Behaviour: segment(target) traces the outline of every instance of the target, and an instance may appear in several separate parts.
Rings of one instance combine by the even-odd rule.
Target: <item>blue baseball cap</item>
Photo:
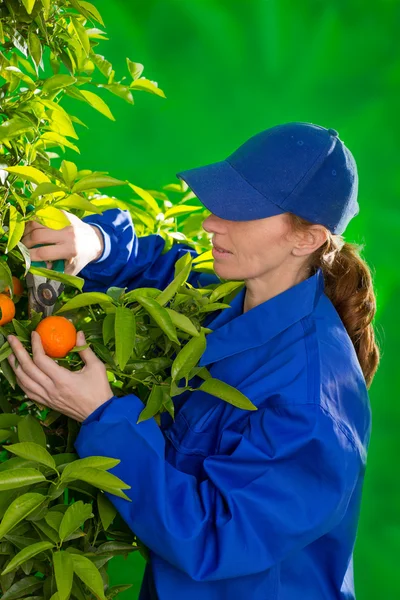
[[[259,219],[290,212],[311,222],[323,225],[334,234],[342,234],[351,219],[359,213],[358,197],[358,176],[356,163],[352,154],[340,139],[337,130],[305,122],[291,122],[272,127],[254,135],[224,160],[177,173],[177,177],[185,181],[204,206],[214,214],[224,219],[236,221]]]

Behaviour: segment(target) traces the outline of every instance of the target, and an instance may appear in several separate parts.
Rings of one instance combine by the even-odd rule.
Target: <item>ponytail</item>
[[[321,267],[324,276],[325,286],[325,293],[332,302],[342,321],[354,346],[368,389],[371,384],[380,361],[380,351],[375,338],[374,328],[372,322],[376,312],[376,299],[374,291],[371,271],[368,265],[360,256],[361,247],[356,244],[344,242],[342,235],[331,234],[328,230],[328,240],[310,256],[309,266],[314,274]],[[287,212],[294,230],[303,231],[313,224],[297,216]]]

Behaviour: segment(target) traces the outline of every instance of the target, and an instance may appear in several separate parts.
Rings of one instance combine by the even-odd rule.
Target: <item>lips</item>
[[[218,251],[222,252],[231,253],[231,252],[213,243],[213,247]]]

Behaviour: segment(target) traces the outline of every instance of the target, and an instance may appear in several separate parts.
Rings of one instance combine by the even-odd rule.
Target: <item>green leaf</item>
[[[55,544],[59,543],[59,536],[52,527],[50,527],[44,519],[41,519],[34,522],[35,528],[37,528],[50,540]]]
[[[46,449],[36,443],[32,442],[23,442],[6,446],[6,449],[16,455],[49,467],[55,470],[55,462],[53,458]]]
[[[4,429],[0,429],[0,442],[3,443],[9,439],[12,435],[12,432],[9,430]]]
[[[5,593],[0,600],[18,600],[29,595],[43,586],[43,581],[34,576],[30,576],[19,580],[10,587]],[[25,600],[29,600],[28,598]]]
[[[0,472],[0,491],[15,489],[28,485],[31,485],[40,482],[46,481],[46,479],[40,471],[32,468],[21,468],[13,470]]]
[[[46,436],[41,425],[38,420],[34,417],[32,415],[28,414],[21,419],[18,424],[18,436],[19,442],[32,442],[46,448]]]
[[[157,216],[161,211],[156,201],[152,195],[146,190],[138,186],[128,182],[129,187],[147,204],[154,216]]]
[[[102,18],[98,10],[93,4],[88,2],[84,0],[78,0],[78,4],[95,20],[99,23],[104,26],[104,23]]]
[[[153,298],[142,296],[138,296],[137,301],[149,314],[171,341],[180,344],[176,331],[175,327],[168,312],[155,300]]]
[[[106,175],[89,175],[82,178],[73,186],[72,191],[74,192],[78,192],[95,189],[106,187],[125,185],[127,183]]]
[[[170,395],[164,390],[164,396],[163,405],[169,413],[174,420],[175,407]]]
[[[84,279],[79,277],[70,275],[49,269],[43,268],[41,267],[31,266],[29,270],[33,275],[38,275],[43,276],[49,279],[62,282],[66,284],[74,287],[80,290],[83,288],[84,283]]]
[[[31,265],[31,262],[29,250],[26,247],[22,242],[18,242],[17,246],[21,254],[24,261],[25,269],[24,276],[26,276],[27,272],[28,272]]]
[[[190,319],[186,316],[171,309],[165,308],[170,316],[173,323],[176,327],[189,334],[196,337],[199,336],[199,332],[194,325]]]
[[[54,204],[55,207],[69,210],[72,208],[98,214],[102,214],[102,210],[85,198],[77,194],[73,194],[67,197],[66,197],[59,201]]]
[[[123,300],[125,304],[136,302],[138,297],[145,296],[153,298],[157,298],[161,292],[156,288],[136,288],[136,289],[128,292],[123,296]]]
[[[61,164],[61,171],[65,184],[70,188],[71,188],[77,176],[78,171],[76,166],[73,162],[69,161],[63,160]]]
[[[6,359],[2,360],[0,360],[0,368],[3,374],[6,378],[13,390],[16,386],[16,376],[12,368]]]
[[[108,78],[110,75],[112,71],[112,64],[107,60],[106,60],[104,56],[96,54],[92,54],[91,59],[93,62],[104,76]]]
[[[113,314],[107,314],[103,321],[102,328],[102,333],[104,344],[107,346],[111,340],[112,339],[114,338],[114,331],[115,315]]]
[[[28,45],[30,54],[37,68],[38,68],[42,58],[42,46],[39,38],[31,29],[28,35]]]
[[[115,338],[116,360],[121,370],[123,371],[131,355],[135,345],[136,327],[135,315],[133,313],[129,308],[119,306],[116,308],[115,319]]]
[[[165,218],[166,219],[177,216],[181,216],[185,214],[191,214],[196,211],[203,210],[204,210],[204,207],[200,206],[192,205],[194,206],[184,205],[176,205],[165,212],[164,216]]]
[[[22,2],[28,14],[31,14],[34,7],[35,3],[36,0],[22,0]]]
[[[65,137],[59,133],[53,132],[45,132],[40,138],[44,143],[46,148],[56,146],[63,147],[67,147],[71,149],[79,154],[80,152],[79,148]]]
[[[210,250],[205,252],[204,252],[195,258],[193,260],[193,264],[197,264],[205,262],[206,263],[212,260],[213,260],[212,250]]]
[[[86,306],[90,306],[96,304],[113,304],[111,299],[108,295],[101,292],[88,292],[79,294],[64,304],[55,314],[65,312]]]
[[[3,122],[0,126],[0,142],[18,137],[22,134],[34,129],[33,123],[27,119],[24,119],[19,117],[15,117]],[[3,167],[1,168],[4,170],[8,170]]]
[[[126,584],[122,585],[116,585],[111,587],[107,589],[107,596],[108,600],[112,600],[119,594],[131,588],[133,584]]]
[[[113,521],[117,513],[117,510],[111,502],[103,493],[99,492],[97,496],[97,506],[99,514],[104,530],[106,531]]]
[[[21,179],[29,181],[34,183],[38,185],[45,182],[50,182],[48,176],[38,169],[34,167],[28,166],[16,166],[14,167],[2,167],[7,171],[14,174],[18,175]]]
[[[12,280],[12,274],[8,265],[5,261],[1,260],[0,261],[0,285],[2,290],[3,290],[8,287],[12,289],[13,285]]]
[[[93,563],[87,557],[77,554],[71,554],[74,572],[90,590],[90,591],[94,593],[96,597],[102,600],[105,600],[103,581],[100,573]]]
[[[71,554],[67,552],[61,551],[53,554],[53,560],[54,570],[59,599],[62,600],[68,600],[71,592],[73,580],[73,566]]]
[[[222,309],[230,308],[232,307],[228,304],[218,303],[212,303],[202,306],[199,310],[200,313],[204,313],[211,312]]]
[[[0,414],[0,428],[5,428],[17,426],[18,423],[21,418],[20,416],[14,413],[8,413],[6,414]]]
[[[0,524],[0,538],[4,537],[11,529],[25,518],[45,501],[46,497],[41,494],[35,493],[27,493],[16,498],[7,509]]]
[[[63,541],[67,538],[87,520],[93,516],[91,504],[85,504],[80,500],[69,506],[63,517],[59,529],[60,540]]]
[[[126,555],[132,551],[136,551],[135,547],[131,544],[123,542],[119,542],[114,540],[113,541],[109,541],[102,544],[97,548],[97,553],[102,555],[110,553],[115,555],[119,554]]]
[[[43,93],[50,94],[56,91],[72,85],[77,81],[76,78],[70,75],[60,74],[56,74],[46,80],[42,88]]]
[[[99,112],[111,120],[115,121],[115,119],[106,103],[105,104],[104,100],[94,93],[86,90],[79,90],[84,97],[87,103]]]
[[[53,543],[45,541],[40,541],[25,548],[16,554],[8,564],[5,570],[2,571],[1,575],[4,575],[19,567],[23,563],[44,551],[54,547]]]
[[[89,56],[90,48],[90,42],[85,28],[78,19],[71,18],[71,22],[76,32],[77,36],[86,56]]]
[[[197,337],[193,337],[180,351],[175,358],[171,368],[171,373],[173,381],[178,381],[189,374],[193,367],[195,367],[204,352],[206,348],[206,339],[204,334],[202,331]]]
[[[3,346],[0,349],[0,362],[3,362],[12,352],[12,350],[8,343],[9,342],[5,342]]]
[[[9,458],[4,462],[0,464],[0,472],[5,472],[3,471],[23,468],[34,466],[33,462],[27,459],[23,459],[18,457],[11,457],[13,458]]]
[[[189,250],[182,255],[180,259],[176,261],[174,271],[174,278],[176,278],[180,272],[186,268],[193,263],[193,259],[191,254]],[[196,290],[197,293],[199,293],[199,290]]]
[[[105,471],[101,471],[95,468],[87,467],[75,472],[68,472],[66,475],[64,470],[61,477],[61,481],[72,481],[76,479],[86,482],[100,489],[126,499],[130,499],[120,490],[125,489],[130,489],[131,486],[127,485],[120,479],[114,475]]]
[[[37,186],[37,187],[33,193],[31,194],[30,199],[31,201],[42,195],[52,194],[58,192],[63,192],[63,190],[58,186],[50,182],[46,182]]]
[[[172,299],[174,295],[178,292],[179,288],[186,282],[189,276],[191,269],[191,261],[186,258],[188,255],[190,259],[190,253],[185,254],[185,260],[189,262],[179,271],[174,279],[156,299],[159,304],[163,306]]]
[[[43,208],[36,211],[35,215],[38,221],[43,225],[52,229],[58,230],[62,229],[71,225],[71,224],[67,216],[59,209],[52,206],[47,206]]]
[[[134,62],[127,58],[127,65],[132,78],[134,81],[140,77],[144,69],[144,65],[143,64]]]
[[[97,87],[106,89],[113,94],[121,98],[131,104],[134,104],[133,96],[128,86],[123,85],[118,83],[111,84],[97,84]]]
[[[137,421],[137,423],[150,418],[159,412],[163,405],[164,396],[163,393],[164,386],[158,385],[153,385],[151,392],[144,408],[141,412]]]
[[[24,326],[15,319],[13,319],[12,322],[15,331],[18,337],[25,341],[25,342],[29,342],[31,337],[30,332],[28,328]]]
[[[48,525],[57,533],[59,533],[59,528],[63,517],[62,513],[55,511],[48,511],[45,515],[45,520]]]
[[[247,410],[258,410],[258,408],[243,394],[238,390],[225,382],[214,378],[207,378],[198,389],[221,399],[239,408]]]
[[[63,472],[63,476],[64,478],[75,475],[85,468],[90,467],[101,470],[105,470],[110,469],[119,464],[121,460],[112,458],[100,456],[91,456],[82,459],[78,459],[68,464],[65,468]]]
[[[143,77],[137,79],[130,84],[130,89],[135,89],[139,91],[146,91],[162,97],[166,98],[164,92],[157,86],[156,82],[151,81]]]
[[[9,225],[8,240],[7,244],[6,253],[10,252],[20,241],[24,233],[25,225],[22,216],[16,209],[13,205],[9,205]]]
[[[144,225],[151,232],[153,231],[156,223],[155,217],[147,211],[140,208],[136,206],[132,206],[131,214],[134,221]]]
[[[238,288],[242,287],[245,283],[242,281],[231,281],[217,286],[212,292],[209,299],[211,303],[212,303],[226,296]]]

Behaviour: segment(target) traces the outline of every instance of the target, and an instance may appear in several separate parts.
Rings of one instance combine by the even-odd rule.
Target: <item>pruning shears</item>
[[[51,315],[54,309],[54,306],[59,296],[62,292],[64,288],[64,284],[58,281],[53,280],[43,276],[28,273],[26,277],[26,281],[28,289],[28,301],[29,313],[31,313],[32,309],[36,312],[42,312],[44,317]],[[64,273],[64,260],[59,260],[53,261],[52,270],[56,271],[60,273]],[[47,268],[45,261],[33,261],[32,266],[36,267]]]

